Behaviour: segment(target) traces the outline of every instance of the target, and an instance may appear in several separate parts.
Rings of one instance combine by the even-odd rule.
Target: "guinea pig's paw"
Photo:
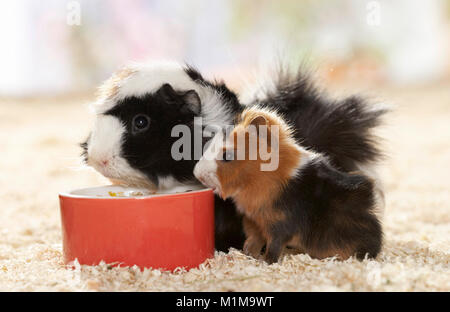
[[[271,242],[270,241],[266,247],[266,250],[264,256],[264,261],[266,261],[269,265],[275,263],[277,263],[280,258],[282,250],[283,250],[283,246],[277,242]]]
[[[261,251],[265,243],[263,239],[259,237],[255,236],[249,236],[246,240],[243,247],[243,253],[256,259],[259,259],[261,255]]]
[[[279,256],[274,255],[270,254],[266,254],[265,256],[264,254],[264,261],[268,264],[270,265],[278,262],[279,258]]]

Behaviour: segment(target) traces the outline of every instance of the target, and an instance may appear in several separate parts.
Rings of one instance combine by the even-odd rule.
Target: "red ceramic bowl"
[[[196,267],[214,254],[214,198],[212,190],[205,189],[181,193],[164,194],[128,197],[133,192],[141,192],[145,194],[145,190],[124,188],[120,186],[107,186],[94,188],[82,189],[59,195],[62,225],[63,247],[64,259],[67,264],[77,259],[80,264],[95,265],[102,261],[122,266],[131,266],[136,265],[142,268],[157,268],[171,271],[177,267],[191,268]]]

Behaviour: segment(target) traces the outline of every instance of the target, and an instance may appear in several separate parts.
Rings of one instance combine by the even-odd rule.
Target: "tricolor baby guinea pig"
[[[325,156],[300,146],[294,138],[292,129],[275,112],[254,106],[240,114],[232,131],[217,134],[194,170],[195,176],[206,185],[212,188],[224,199],[232,198],[239,212],[244,215],[244,230],[246,237],[244,252],[255,257],[259,257],[265,245],[264,259],[269,263],[276,262],[285,246],[295,247],[318,259],[336,256],[340,259],[346,259],[353,255],[360,259],[378,256],[382,243],[382,227],[376,215],[377,198],[373,181],[364,175],[339,171],[333,167]]]

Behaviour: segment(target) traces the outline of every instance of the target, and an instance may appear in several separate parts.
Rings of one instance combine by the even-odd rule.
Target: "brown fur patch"
[[[295,234],[292,238],[287,244],[287,246],[297,249],[296,253],[302,252],[306,252],[313,258],[322,259],[332,257],[337,257],[341,260],[347,259],[355,254],[355,245],[350,243],[345,246],[331,246],[328,244],[324,246],[317,245],[311,248],[305,248],[302,243],[302,239],[299,234]]]
[[[311,257],[319,259],[323,259],[331,257],[336,257],[341,260],[345,260],[352,256],[356,253],[355,248],[356,247],[349,244],[345,246],[327,246],[327,248],[323,248],[319,247],[310,249],[309,248],[308,253]]]
[[[120,82],[129,77],[137,71],[124,67],[116,72],[100,86],[98,90],[97,95],[100,99],[109,100],[115,97],[119,90],[120,86]]]
[[[223,197],[233,197],[238,206],[244,208],[246,214],[251,215],[262,207],[265,207],[264,218],[277,220],[281,217],[273,213],[269,213],[271,204],[277,197],[290,178],[293,170],[297,167],[302,156],[300,151],[292,138],[292,132],[288,126],[280,119],[272,113],[257,109],[247,109],[239,117],[239,123],[232,132],[229,139],[234,142],[233,147],[236,152],[237,140],[238,136],[245,136],[245,160],[235,160],[226,162],[217,160],[217,176],[221,184]],[[268,131],[274,125],[279,127],[279,134],[277,141],[279,148],[279,165],[277,169],[273,171],[261,171],[261,165],[269,161],[261,159],[258,152],[256,160],[249,160],[249,138],[248,129],[252,121],[259,116],[263,116],[267,121]],[[258,149],[265,148],[265,143],[260,141],[258,137],[257,143]],[[269,139],[268,153],[272,151],[272,143]]]
[[[261,254],[262,249],[266,242],[266,238],[262,234],[258,225],[251,219],[245,216],[244,215],[243,221],[244,231],[246,236],[246,240],[244,244],[243,251],[244,253],[253,257],[258,258]]]

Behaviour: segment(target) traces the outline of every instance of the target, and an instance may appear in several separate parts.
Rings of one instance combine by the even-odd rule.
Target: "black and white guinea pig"
[[[82,144],[84,161],[112,181],[127,185],[144,187],[154,190],[169,189],[184,186],[188,189],[194,184],[199,184],[192,172],[196,162],[194,155],[188,159],[176,160],[172,157],[171,150],[173,144],[178,138],[171,135],[174,125],[186,125],[192,130],[194,117],[201,117],[204,125],[214,125],[220,127],[230,124],[241,107],[235,94],[226,88],[224,84],[205,80],[200,73],[191,67],[169,62],[157,62],[146,64],[134,64],[122,69],[116,73],[100,87],[98,99],[93,106],[96,114],[95,125],[87,140]],[[241,217],[236,214],[233,203],[216,198],[215,216],[216,230],[216,249],[226,251],[230,247],[241,248],[245,238],[242,228]]]

